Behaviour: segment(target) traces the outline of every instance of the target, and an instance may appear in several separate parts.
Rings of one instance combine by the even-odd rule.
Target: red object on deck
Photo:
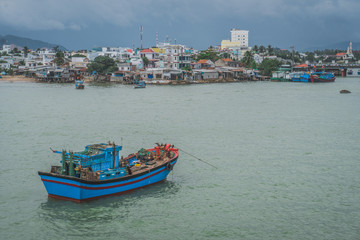
[[[159,156],[159,148],[160,150],[159,146],[157,146],[155,147],[156,153],[156,155]]]

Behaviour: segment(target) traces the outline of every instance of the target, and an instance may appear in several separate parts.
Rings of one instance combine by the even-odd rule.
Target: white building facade
[[[167,43],[161,43],[163,44],[159,44],[156,46],[164,50],[163,58],[164,66],[165,68],[176,69],[181,69],[184,67],[190,67],[191,61],[192,60],[191,55],[191,51],[186,46],[182,45],[171,45]]]
[[[249,37],[249,31],[247,30],[233,29],[229,32],[231,32],[231,42],[239,42],[241,47],[248,47],[249,43],[248,39]]]
[[[227,49],[236,50],[248,50],[249,46],[249,32],[248,30],[244,30],[236,29],[235,28],[230,31],[231,35],[231,40],[222,40],[221,43],[221,50]]]

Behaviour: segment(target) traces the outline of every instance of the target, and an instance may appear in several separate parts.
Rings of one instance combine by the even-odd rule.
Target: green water
[[[0,181],[1,239],[342,239],[360,239],[360,78],[337,78],[335,83],[315,84],[302,83],[256,82],[179,86],[149,86],[145,89],[134,89],[130,86],[114,85],[86,85],[85,90],[75,90],[73,85],[0,82],[0,160],[1,164]],[[155,142],[170,143],[215,165],[217,169],[202,163],[181,152],[179,161],[165,182],[125,195],[110,197],[83,204],[78,204],[49,198],[36,171],[45,171],[60,160],[59,156],[52,153],[49,148],[81,151],[86,144],[110,141],[123,145],[123,156],[144,147],[152,147]],[[352,94],[339,94],[340,89],[349,89]]]

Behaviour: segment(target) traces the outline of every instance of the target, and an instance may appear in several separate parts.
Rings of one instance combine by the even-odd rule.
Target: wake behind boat
[[[150,149],[140,149],[137,153],[131,154],[127,158],[119,157],[119,152],[123,147],[112,143],[101,143],[86,146],[84,151],[80,152],[52,151],[62,155],[61,166],[52,166],[50,172],[38,172],[50,197],[78,202],[90,200],[111,195],[119,194],[128,192],[132,190],[148,186],[164,180],[173,168],[177,161],[179,155],[178,149],[169,144],[162,144]]]

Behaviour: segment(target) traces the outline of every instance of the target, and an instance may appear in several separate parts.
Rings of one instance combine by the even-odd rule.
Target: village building
[[[233,59],[227,58],[223,58],[225,59],[220,59],[215,62],[215,67],[238,67],[240,66],[240,62],[236,61],[231,60]]]
[[[197,62],[193,64],[193,68],[196,69],[202,69],[215,68],[215,65],[211,60],[207,59],[202,59]]]
[[[152,49],[144,49],[140,51],[140,57],[142,58],[146,57],[148,59],[157,59],[159,57],[159,53],[154,52]]]
[[[191,49],[186,48],[184,45],[172,45],[169,43],[161,43],[157,45],[157,47],[164,50],[164,53],[160,59],[162,59],[164,63],[164,68],[179,69],[181,69],[185,67],[190,67],[192,58],[191,57]]]
[[[248,30],[244,30],[236,29],[235,28],[230,31],[231,35],[231,40],[222,40],[220,49],[222,50],[225,49],[248,49],[249,41],[249,32]]]

